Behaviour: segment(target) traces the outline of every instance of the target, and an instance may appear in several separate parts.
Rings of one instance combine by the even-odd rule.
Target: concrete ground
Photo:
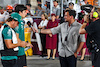
[[[55,60],[49,59],[51,60],[46,60],[45,58],[41,58],[37,55],[34,55],[30,57],[27,57],[27,63],[28,67],[60,67],[59,59],[57,57]],[[92,67],[91,62],[90,60],[87,60],[86,57],[84,61],[79,61],[78,59],[77,63],[77,67]],[[2,67],[1,60],[0,62],[0,67]]]

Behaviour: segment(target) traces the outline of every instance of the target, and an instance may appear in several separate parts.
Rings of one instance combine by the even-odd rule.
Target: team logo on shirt
[[[7,32],[8,36],[11,36],[11,31],[10,28]]]

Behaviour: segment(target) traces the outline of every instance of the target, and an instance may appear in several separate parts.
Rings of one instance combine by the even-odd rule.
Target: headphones
[[[97,12],[93,12],[93,18],[97,18],[98,17],[98,13]]]

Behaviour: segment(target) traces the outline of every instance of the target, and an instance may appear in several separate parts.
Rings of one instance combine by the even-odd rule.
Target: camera
[[[81,10],[83,10],[87,12],[88,13],[90,13],[93,8],[93,6],[89,4],[87,5],[83,5],[81,6]]]
[[[93,39],[91,42],[91,49],[89,50],[94,50],[94,52],[99,52],[99,50],[98,46]]]
[[[85,13],[82,11],[78,13],[78,19],[79,21],[82,20],[83,16],[84,18]]]

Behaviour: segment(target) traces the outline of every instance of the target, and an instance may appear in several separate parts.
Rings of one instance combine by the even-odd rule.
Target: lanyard
[[[67,26],[67,35],[66,33],[65,41],[67,41],[68,35],[72,27],[73,26],[68,27],[70,26]]]

